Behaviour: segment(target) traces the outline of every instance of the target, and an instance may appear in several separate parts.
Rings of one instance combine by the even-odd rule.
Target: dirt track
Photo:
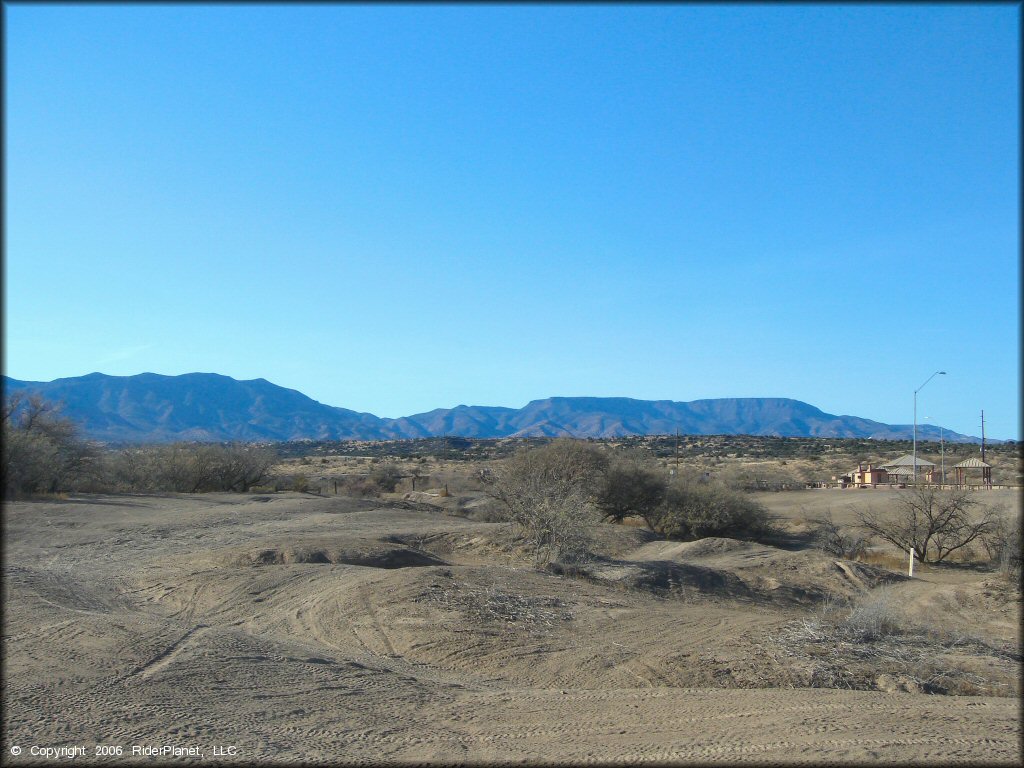
[[[386,508],[374,502],[280,494],[266,497],[214,495],[171,497],[101,497],[5,505],[4,634],[4,758],[13,762],[36,762],[28,748],[85,745],[91,763],[95,744],[199,746],[211,760],[214,747],[235,747],[234,760],[290,762],[739,762],[1016,763],[1020,757],[1020,704],[1016,697],[950,696],[802,687],[798,671],[781,664],[764,638],[808,611],[823,583],[832,591],[868,589],[871,573],[844,573],[816,555],[710,541],[684,545],[649,542],[638,531],[612,530],[619,555],[599,580],[584,581],[519,567],[500,526],[416,509]],[[991,625],[1013,636],[1003,615]],[[6,752],[12,744],[25,750],[17,760]]]

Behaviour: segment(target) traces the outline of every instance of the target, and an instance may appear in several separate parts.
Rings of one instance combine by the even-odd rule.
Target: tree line
[[[67,492],[171,492],[246,491],[265,482],[278,458],[271,448],[239,444],[178,444],[132,447],[114,451],[106,450],[82,438],[75,423],[60,415],[58,408],[38,396],[16,393],[4,399],[2,464],[4,499]]]

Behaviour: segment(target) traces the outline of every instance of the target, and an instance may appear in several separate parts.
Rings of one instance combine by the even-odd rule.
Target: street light
[[[914,390],[914,416],[913,439],[913,480],[916,487],[917,482],[917,459],[916,454],[917,432],[917,393],[936,375],[946,375],[946,371],[936,371],[928,377],[923,384]]]

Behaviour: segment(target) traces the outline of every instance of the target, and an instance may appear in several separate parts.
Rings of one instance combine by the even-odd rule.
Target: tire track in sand
[[[127,674],[126,679],[147,678],[174,662],[175,658],[183,649],[188,641],[209,630],[209,626],[205,624],[198,624],[187,631],[177,640],[171,644],[161,652]]]

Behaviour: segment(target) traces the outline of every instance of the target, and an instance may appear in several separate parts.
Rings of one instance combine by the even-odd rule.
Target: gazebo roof
[[[887,470],[889,474],[899,477],[900,476],[913,476],[913,467],[898,466],[891,469]]]
[[[891,462],[882,465],[887,469],[891,467],[901,467],[906,466],[913,467],[915,462],[913,455],[907,454]],[[918,467],[934,467],[935,464],[926,460],[922,459],[919,456],[916,461]]]
[[[954,465],[954,468],[991,468],[991,465],[975,457],[972,457]]]

